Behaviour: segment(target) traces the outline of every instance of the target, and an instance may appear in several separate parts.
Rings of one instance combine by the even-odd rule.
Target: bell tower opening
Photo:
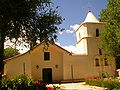
[[[99,29],[96,29],[96,37],[99,37]]]

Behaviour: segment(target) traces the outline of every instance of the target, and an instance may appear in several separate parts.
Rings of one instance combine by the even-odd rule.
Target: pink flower
[[[52,87],[48,87],[47,90],[54,90],[54,88]]]
[[[34,84],[40,85],[39,81],[34,81]]]

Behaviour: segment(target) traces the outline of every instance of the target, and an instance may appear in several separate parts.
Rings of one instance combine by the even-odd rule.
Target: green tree
[[[55,40],[57,36],[56,34],[58,31],[59,30],[63,30],[59,28],[58,25],[61,24],[62,20],[63,20],[61,16],[57,13],[57,8],[54,8],[53,3],[52,4],[51,0],[0,0],[0,72],[2,71],[4,66],[3,64],[3,60],[4,56],[3,57],[4,51],[4,43],[6,39],[10,39],[12,41],[13,38],[14,40],[14,42],[19,42],[23,41],[28,43],[32,46],[34,46],[35,45],[37,40],[39,40],[41,41],[46,38],[51,40]]]
[[[15,48],[9,47],[7,48],[5,48],[4,51],[4,59],[10,58],[19,54],[20,54],[19,50]]]
[[[120,0],[108,0],[107,7],[101,11],[99,20],[105,22],[109,23],[105,26],[105,29],[103,33],[102,32],[100,39],[101,37],[102,43],[101,42],[101,47],[105,52],[105,56],[109,58],[113,58],[114,57],[116,61],[117,65],[117,68],[120,68],[119,61],[120,63]]]

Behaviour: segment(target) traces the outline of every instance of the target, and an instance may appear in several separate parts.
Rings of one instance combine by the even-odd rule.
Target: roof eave
[[[76,31],[77,32],[82,25],[87,24],[107,24],[107,22],[85,22],[81,23]]]

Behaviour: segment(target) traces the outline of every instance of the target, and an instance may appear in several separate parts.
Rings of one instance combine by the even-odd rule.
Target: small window
[[[102,55],[102,51],[99,47],[99,55]]]
[[[44,60],[50,60],[50,52],[44,52]]]
[[[99,61],[98,57],[97,59],[96,57],[95,62],[96,66],[100,66]]]
[[[106,57],[104,60],[104,65],[107,66],[108,66],[108,62]]]
[[[96,37],[99,37],[99,29],[96,29]]]

